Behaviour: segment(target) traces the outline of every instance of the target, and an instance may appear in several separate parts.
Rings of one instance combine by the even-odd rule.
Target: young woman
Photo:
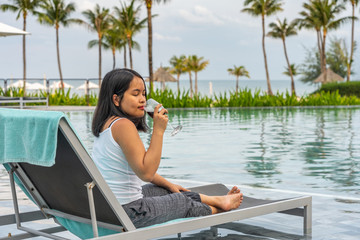
[[[95,162],[107,183],[137,228],[164,222],[178,218],[202,216],[235,209],[241,204],[243,197],[239,189],[234,186],[226,196],[208,196],[192,192],[179,185],[174,184],[161,177],[157,172],[160,163],[163,141],[163,137],[168,121],[167,110],[163,108],[160,112],[161,103],[155,109],[153,119],[153,131],[149,147],[146,151],[137,131],[147,131],[148,127],[145,122],[146,86],[142,77],[135,71],[128,69],[116,69],[106,74],[104,78],[100,90],[98,104],[93,115],[92,131],[95,137],[92,156]],[[150,183],[142,185],[143,181]]]

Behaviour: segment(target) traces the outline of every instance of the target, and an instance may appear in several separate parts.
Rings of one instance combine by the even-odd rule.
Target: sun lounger
[[[19,104],[20,109],[23,109],[26,105],[28,103],[45,103],[47,107],[48,105],[48,98],[46,97],[8,97],[0,96],[0,104],[16,103]]]
[[[246,197],[238,209],[214,215],[195,218],[174,220],[167,223],[136,229],[131,221],[104,180],[91,158],[64,115],[60,116],[56,134],[56,145],[55,163],[51,166],[41,166],[24,162],[16,162],[4,163],[5,168],[10,172],[10,180],[13,197],[15,214],[0,217],[0,226],[16,223],[18,228],[26,232],[20,238],[37,235],[57,239],[64,239],[49,233],[61,231],[66,229],[82,238],[90,238],[100,236],[99,239],[150,239],[213,226],[225,223],[277,212],[300,216],[304,218],[304,234],[311,234],[311,197],[301,197],[279,200],[262,200]],[[15,181],[39,208],[41,212],[19,213],[15,188]],[[33,220],[37,220],[42,218],[52,218],[64,227],[53,228],[40,231],[24,227],[21,223]],[[192,191],[213,195],[225,194],[229,191],[222,183],[192,188]],[[0,118],[6,118],[5,114],[0,108]],[[41,111],[22,110],[28,113]],[[0,144],[2,138],[0,128]],[[51,115],[48,111],[43,114]],[[286,224],[286,217],[284,217],[284,224]],[[19,112],[21,110],[11,110]]]

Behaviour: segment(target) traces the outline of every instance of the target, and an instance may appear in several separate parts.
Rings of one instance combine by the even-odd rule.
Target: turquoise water
[[[277,108],[255,109],[229,109],[169,110],[169,117],[174,126],[178,124],[183,125],[183,130],[174,137],[170,136],[170,126],[165,134],[162,158],[159,173],[165,177],[173,179],[180,179],[209,182],[220,182],[228,184],[237,184],[320,194],[329,194],[341,197],[351,197],[358,198],[360,193],[360,118],[360,107],[353,108]],[[90,131],[92,112],[66,112],[80,137],[91,153],[93,137]],[[144,144],[149,145],[151,134],[141,134]],[[152,126],[152,119],[147,122]]]

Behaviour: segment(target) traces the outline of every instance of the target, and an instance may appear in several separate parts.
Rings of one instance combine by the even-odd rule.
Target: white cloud
[[[78,11],[84,11],[89,10],[87,9],[93,10],[96,4],[94,2],[87,0],[83,0],[81,1],[76,1],[75,3]]]
[[[181,42],[181,38],[176,36],[165,36],[158,33],[154,33],[154,39],[158,40],[169,41],[177,42]]]
[[[244,27],[257,28],[261,26],[261,19],[253,18],[248,15],[237,10],[235,15],[233,11],[229,14],[222,14],[216,13],[203,6],[197,5],[188,11],[183,9],[179,10],[179,15],[185,20],[191,23],[200,24],[212,24],[216,26],[220,26],[225,25],[228,23],[233,23]]]
[[[187,10],[179,10],[179,13],[182,18],[189,22],[200,24],[208,24],[206,23],[214,24],[218,26],[224,24],[224,21],[218,16],[208,9],[202,6],[196,5],[193,9],[189,11]]]

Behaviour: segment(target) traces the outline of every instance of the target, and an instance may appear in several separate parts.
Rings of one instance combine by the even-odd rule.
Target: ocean
[[[201,94],[210,96],[216,94],[216,95],[223,94],[230,91],[235,91],[236,85],[236,79],[232,80],[198,80],[198,89]],[[239,88],[242,89],[246,88],[253,90],[251,91],[259,90],[262,92],[267,91],[267,87],[266,80],[239,80]],[[290,80],[272,80],[271,83],[273,93],[276,94],[277,92],[281,93],[290,92],[291,90]],[[319,85],[312,85],[304,83],[300,81],[295,81],[295,89],[298,96],[307,95],[318,89]],[[85,79],[65,79],[64,82],[72,85],[75,88],[72,88],[70,94],[74,93],[82,95],[86,92],[82,89],[76,89],[81,85],[85,83]],[[180,79],[180,90],[185,91],[189,90],[190,83],[188,79]],[[166,82],[166,87],[174,91],[177,91],[177,82]],[[44,81],[39,79],[29,79],[28,82],[31,83],[36,83],[44,84]],[[155,82],[154,84],[155,88],[161,89],[161,82]],[[0,87],[4,88],[4,80],[0,78]],[[92,89],[89,91],[97,93],[99,89]],[[93,78],[91,82],[96,84],[99,82]],[[55,80],[50,80],[50,85],[52,85]],[[8,82],[8,86],[13,82],[9,80]],[[37,91],[35,90],[29,90],[28,88],[28,92]],[[195,84],[193,80],[193,88]],[[210,86],[212,84],[212,92]],[[147,87],[149,84],[147,81]]]

